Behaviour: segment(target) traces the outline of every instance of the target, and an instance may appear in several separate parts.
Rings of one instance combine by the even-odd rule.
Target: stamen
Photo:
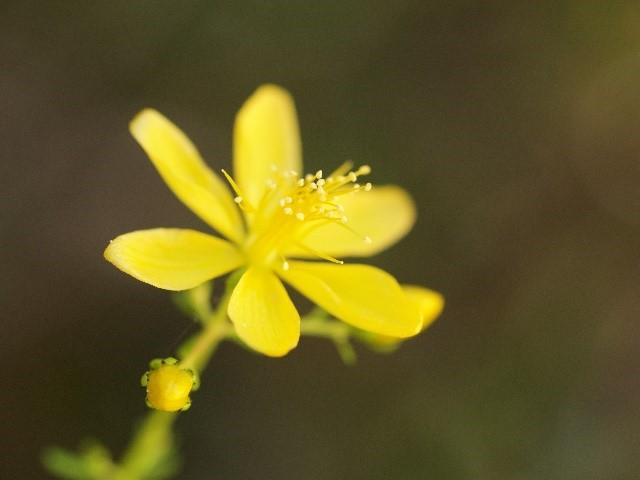
[[[344,264],[344,261],[335,258],[329,255],[314,249],[304,244],[297,242],[296,245],[314,255],[318,257],[336,264],[340,264],[340,265]]]
[[[356,236],[357,237],[361,238],[364,242],[368,244],[372,243],[372,239],[369,236],[363,235],[353,228],[347,223],[342,222],[340,221],[336,222],[334,221],[335,224],[340,226],[346,229]]]
[[[367,175],[371,173],[371,167],[368,165],[363,165],[355,172],[357,176],[358,175]]]
[[[222,172],[228,182],[234,191],[238,196],[242,196],[241,193],[240,189],[236,183],[230,175],[223,169],[221,169]]]
[[[265,194],[260,203],[260,212],[264,211],[265,215],[257,215],[253,226],[257,234],[260,254],[274,251],[282,253],[284,245],[293,243],[320,259],[339,264],[345,263],[325,253],[299,243],[313,231],[326,225],[332,223],[342,226],[367,244],[372,244],[371,238],[360,234],[349,225],[348,210],[339,200],[340,195],[352,194],[358,191],[368,191],[372,189],[371,182],[358,182],[359,175],[368,175],[372,170],[367,164],[352,170],[353,165],[351,161],[347,161],[326,178],[322,169],[302,176],[293,170],[281,170],[274,166],[270,167],[274,174],[267,180]],[[233,179],[223,170],[224,175],[236,194],[235,201],[243,211],[246,206],[246,199]],[[278,253],[282,270],[287,271],[290,267],[289,262]],[[278,211],[279,218],[272,215]]]
[[[349,160],[347,160],[335,170],[330,174],[330,178],[336,178],[342,176],[348,172],[353,166],[353,162]]]
[[[255,208],[248,202],[245,199],[239,187],[230,175],[222,168],[222,172],[235,193],[237,194],[234,200],[240,207],[243,211],[248,212],[255,212]]]

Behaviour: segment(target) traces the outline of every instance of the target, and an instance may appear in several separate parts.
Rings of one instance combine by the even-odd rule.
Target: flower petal
[[[281,269],[279,273],[287,282],[318,305],[336,317],[356,327],[376,333],[397,337],[408,337],[416,334],[421,330],[422,320],[416,304],[410,301],[394,278],[382,270],[366,265],[351,264],[343,265],[315,262],[290,262],[288,270]]]
[[[416,214],[414,203],[408,193],[400,187],[390,185],[373,188],[370,192],[362,191],[340,197],[340,202],[348,219],[347,227],[336,223],[331,223],[310,232],[301,242],[312,249],[325,253],[334,257],[367,257],[378,253],[395,243],[409,232],[415,222]],[[294,257],[309,258],[313,256],[308,251],[294,246],[287,254]]]
[[[285,355],[298,344],[300,332],[300,317],[288,294],[281,282],[271,271],[257,267],[251,267],[245,273],[234,290],[229,303],[228,314],[234,325],[238,336],[252,348],[266,355],[277,357]]]
[[[416,303],[419,307],[422,318],[422,330],[426,329],[440,314],[444,307],[444,297],[439,293],[429,289],[420,286],[410,285],[402,285],[402,289],[411,301]]]
[[[252,205],[257,206],[264,192],[267,181],[273,174],[272,167],[285,171],[294,170],[301,173],[301,145],[296,112],[293,100],[287,91],[275,85],[263,85],[256,90],[239,111],[236,117],[234,129],[234,175],[243,195]]]
[[[122,235],[111,241],[104,253],[105,258],[121,270],[144,282],[166,290],[185,290],[196,286],[210,279],[235,269],[244,263],[244,258],[234,245],[224,240],[194,230],[157,228],[148,230],[136,231]]]
[[[164,180],[177,197],[204,221],[231,240],[238,241],[243,237],[243,227],[241,217],[226,184],[206,165],[195,147],[181,130],[157,111],[150,109],[144,109],[130,123],[130,132],[145,151]]]

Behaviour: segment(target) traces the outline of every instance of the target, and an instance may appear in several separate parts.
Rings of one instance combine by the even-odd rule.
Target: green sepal
[[[197,391],[200,387],[201,383],[199,374],[193,370],[189,369],[188,372],[192,375],[193,381],[192,391]]]
[[[161,358],[153,358],[149,363],[149,367],[154,370],[158,368],[163,365],[163,359]]]
[[[171,298],[178,309],[185,315],[202,323],[206,323],[212,314],[212,310],[210,301],[213,290],[213,281],[208,281],[194,288],[188,290],[172,293]]]
[[[373,352],[381,354],[389,354],[397,351],[404,341],[404,339],[385,336],[352,327],[352,337],[354,338],[364,345]]]

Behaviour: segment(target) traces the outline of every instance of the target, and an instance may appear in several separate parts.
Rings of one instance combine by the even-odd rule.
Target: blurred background
[[[429,330],[390,356],[360,350],[358,365],[345,368],[329,342],[307,338],[285,359],[267,359],[225,344],[213,359],[190,411],[177,422],[186,479],[617,479],[636,479],[640,468],[640,4],[635,1],[326,1],[59,1],[1,1],[0,6],[0,93],[2,318],[0,340],[0,478],[48,479],[38,460],[43,447],[54,443],[74,449],[84,437],[98,437],[118,455],[129,439],[133,420],[146,412],[138,380],[150,358],[169,355],[193,323],[174,309],[168,295],[120,273],[101,258],[106,242],[121,233],[154,226],[207,228],[175,199],[127,131],[128,120],[142,107],[154,106],[184,128],[214,169],[230,167],[232,117],[256,86],[271,81],[289,88],[297,101],[307,170],[336,166],[348,158],[373,166],[373,182],[401,184],[413,193],[420,212],[417,225],[405,240],[373,260],[405,282],[424,284],[444,293],[447,303],[444,314]]]

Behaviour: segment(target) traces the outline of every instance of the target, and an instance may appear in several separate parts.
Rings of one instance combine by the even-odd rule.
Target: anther
[[[305,180],[302,178],[301,178],[297,181],[297,185],[300,187],[303,187],[305,184]]]
[[[285,260],[284,262],[283,260],[282,266],[283,270],[288,271],[290,267],[289,262]]]
[[[241,196],[237,196],[234,198],[234,202],[238,204],[242,203],[243,199]]]
[[[297,212],[295,216],[299,221],[303,221],[305,218],[305,217],[304,213],[300,212]]]
[[[319,179],[318,179],[316,183],[317,183],[318,186],[324,186],[326,182],[325,181],[325,180],[321,178]]]
[[[293,210],[289,207],[285,207],[287,208],[284,208],[283,212],[285,212],[283,213],[287,215],[291,215],[293,214]]]
[[[371,173],[371,167],[368,165],[363,165],[357,170],[357,174],[360,175],[367,175]]]
[[[351,182],[355,182],[357,179],[357,175],[356,173],[352,171],[353,172],[349,172],[348,177]]]
[[[364,187],[365,192],[366,191],[370,191],[372,188],[372,184],[369,182],[367,182]]]
[[[315,176],[317,179],[321,179],[323,175],[323,171],[322,170],[318,170],[315,175]]]

